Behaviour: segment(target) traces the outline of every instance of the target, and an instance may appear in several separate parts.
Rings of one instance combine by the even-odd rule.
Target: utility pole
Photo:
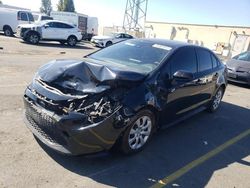
[[[146,20],[146,16],[147,10],[148,0],[127,0],[126,6],[123,23],[123,28],[126,32],[129,31],[137,31],[144,32],[144,25]]]

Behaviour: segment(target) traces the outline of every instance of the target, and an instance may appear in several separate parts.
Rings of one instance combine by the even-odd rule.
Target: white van
[[[18,25],[21,24],[25,24],[34,22],[34,19],[32,14],[28,11],[15,9],[3,8],[0,7],[0,31],[4,31],[4,34],[7,36],[12,36],[16,31]]]

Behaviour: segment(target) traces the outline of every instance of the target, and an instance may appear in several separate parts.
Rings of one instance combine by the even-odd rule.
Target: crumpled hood
[[[130,86],[143,80],[146,75],[134,72],[124,71],[110,68],[110,67],[85,60],[84,61],[70,60],[55,60],[41,67],[35,77],[35,79],[38,79],[44,82],[50,86],[59,89],[61,92],[69,94],[99,93],[104,91],[113,87],[125,85]]]
[[[250,62],[238,60],[232,59],[230,60],[226,63],[226,64],[228,68],[233,68],[235,70],[241,69],[250,70]]]

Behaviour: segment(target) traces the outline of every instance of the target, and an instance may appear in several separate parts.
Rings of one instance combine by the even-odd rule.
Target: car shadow
[[[238,83],[234,82],[228,81],[229,84],[240,87],[247,88],[245,89],[250,89],[250,85]]]
[[[204,111],[194,116],[187,120],[167,129],[158,131],[154,136],[152,140],[146,148],[141,152],[134,155],[125,156],[117,152],[109,152],[86,156],[65,156],[57,153],[45,146],[40,141],[39,143],[46,153],[59,164],[68,170],[79,175],[88,177],[101,184],[116,187],[148,187],[186,165],[200,157],[239,134],[249,129],[250,118],[248,109],[228,103],[222,102],[220,108],[217,112],[212,114]],[[233,146],[222,152],[223,156],[219,155],[213,158],[214,162],[207,162],[184,175],[184,179],[180,178],[176,180],[183,187],[205,187],[211,178],[214,172],[218,170],[226,167],[233,163],[237,162],[250,167],[250,163],[242,159],[250,154],[250,139],[240,147],[245,147],[242,150]],[[185,180],[186,174],[190,179]],[[223,158],[218,161],[217,157]],[[231,152],[230,156],[226,152]]]
[[[63,45],[59,43],[55,42],[47,42],[41,41],[43,42],[38,42],[40,43],[35,46],[44,47],[56,48],[69,49],[87,49],[91,50],[96,48],[92,47],[88,44],[88,46],[86,45],[82,42],[77,43],[77,45],[73,47],[69,46],[66,44]],[[29,45],[33,45],[28,43],[27,42],[21,41],[20,41],[21,43]]]

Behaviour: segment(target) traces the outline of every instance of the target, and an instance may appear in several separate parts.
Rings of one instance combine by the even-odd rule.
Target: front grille
[[[35,105],[28,101],[26,101],[25,104],[26,110],[25,114],[27,119],[32,126],[34,128],[40,133],[42,137],[49,141],[53,143],[57,143],[61,145],[65,145],[67,143],[66,142],[61,133],[61,132],[62,131],[57,128],[59,125],[57,121],[53,118],[47,114],[43,112],[36,109],[37,108]]]

